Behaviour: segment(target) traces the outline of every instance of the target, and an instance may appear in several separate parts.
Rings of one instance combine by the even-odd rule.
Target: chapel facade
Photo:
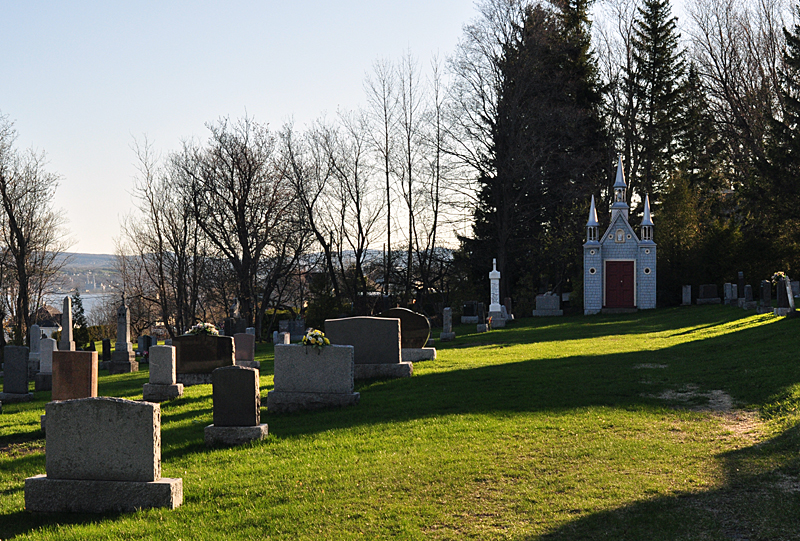
[[[626,198],[627,187],[620,157],[617,169],[610,223],[605,232],[600,235],[594,196],[592,196],[589,217],[586,225],[587,237],[584,247],[584,315],[597,314],[604,310],[651,309],[656,307],[656,245],[653,240],[653,223],[650,209],[649,196],[646,196],[642,223],[640,227],[641,236],[638,236],[628,221],[629,209]]]

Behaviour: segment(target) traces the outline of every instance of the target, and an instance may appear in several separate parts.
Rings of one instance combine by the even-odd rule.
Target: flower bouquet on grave
[[[212,324],[208,323],[198,323],[189,329],[185,334],[190,335],[202,335],[219,336],[219,332],[216,327]]]
[[[324,333],[318,329],[308,328],[302,339],[303,346],[306,346],[306,354],[309,346],[318,350],[318,354],[321,354],[322,349],[327,345],[331,345],[329,339],[325,337]]]
[[[785,279],[787,278],[785,272],[781,271],[776,271],[772,276],[771,280],[773,284],[778,284],[781,279]]]
[[[492,316],[488,316],[486,320],[486,330],[488,331],[492,329]]]

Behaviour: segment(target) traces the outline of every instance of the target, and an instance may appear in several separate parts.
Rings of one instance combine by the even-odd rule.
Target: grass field
[[[148,510],[126,515],[32,515],[24,510],[24,478],[45,472],[44,443],[38,422],[50,393],[37,393],[34,403],[4,405],[0,420],[0,538],[63,539],[517,539],[521,540],[800,539],[800,411],[799,319],[785,319],[719,306],[646,311],[633,315],[523,319],[504,329],[476,335],[473,326],[456,327],[457,341],[438,345],[438,360],[415,363],[413,378],[356,384],[362,402],[351,408],[283,415],[261,414],[271,433],[266,441],[238,448],[210,450],[203,446],[203,429],[212,419],[211,386],[188,387],[183,398],[162,405],[162,475],[184,478],[184,505],[174,511]],[[139,399],[148,372],[100,377],[100,395]],[[262,402],[272,387],[272,347],[260,346]]]

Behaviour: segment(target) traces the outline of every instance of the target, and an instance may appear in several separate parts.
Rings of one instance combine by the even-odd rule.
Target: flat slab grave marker
[[[173,341],[173,345],[176,349],[176,372],[177,382],[182,383],[186,386],[212,383],[212,372],[217,368],[235,365],[235,347],[233,337],[225,336],[201,335],[184,335],[176,337]]]
[[[162,402],[183,396],[183,384],[176,382],[176,373],[175,348],[171,346],[157,346],[150,346],[149,355],[149,382],[143,385],[143,400],[153,402]]]
[[[252,441],[264,439],[268,433],[268,424],[260,424],[260,410],[261,406],[259,382],[259,372],[254,368],[238,366],[229,366],[215,369],[212,374],[213,382],[212,396],[213,400],[213,424],[207,426],[204,431],[204,438],[206,446],[227,445],[239,445]]]
[[[354,347],[349,345],[330,345],[320,349],[297,345],[277,344],[275,348],[274,381],[274,390],[267,394],[267,406],[270,413],[288,412],[355,405],[360,401],[360,393],[353,392],[355,368],[354,357]]]
[[[378,317],[391,318],[395,318],[400,319],[401,325],[401,357],[403,361],[411,361],[411,362],[436,359],[436,349],[431,347],[426,347],[430,336],[430,322],[427,317],[421,314],[405,308],[392,308],[381,313]]]
[[[160,406],[154,403],[102,397],[50,402],[45,407],[50,427],[46,435],[46,473],[25,479],[25,508],[32,512],[69,512],[84,513],[133,512],[137,509],[163,507],[174,509],[182,504],[183,496],[182,478],[161,478],[161,447]]]
[[[31,401],[34,395],[28,391],[28,366],[29,348],[24,346],[5,346],[3,349],[4,368],[3,366],[3,391],[0,395],[0,403],[14,403]]]
[[[332,344],[354,346],[354,379],[388,378],[411,377],[414,363],[402,360],[401,345],[401,323],[399,319],[391,319],[379,317],[359,316],[346,318],[325,320],[325,332]]]

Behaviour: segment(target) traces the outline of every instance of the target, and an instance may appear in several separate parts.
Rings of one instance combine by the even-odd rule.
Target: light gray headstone
[[[452,332],[452,310],[449,306],[443,309],[443,332],[448,333]]]
[[[35,324],[30,327],[30,353],[34,354],[40,352],[41,332],[39,325]]]
[[[67,295],[63,301],[63,305],[61,323],[61,338],[59,344],[59,350],[66,351],[75,351],[75,345],[73,335],[73,326],[71,298]]]
[[[43,338],[40,343],[40,373],[47,374],[52,374],[52,366],[53,352],[57,350],[57,344],[55,339],[49,338]]]
[[[164,345],[162,346],[152,346],[149,351],[149,381],[152,384],[167,385],[172,385],[176,384],[176,370],[175,347]]]
[[[121,351],[128,352],[132,351],[132,344],[130,340],[130,330],[129,323],[130,313],[128,308],[124,303],[117,309],[117,331],[115,347],[115,351]]]
[[[247,333],[245,334],[250,334],[255,336],[255,328],[253,327],[247,327],[245,331]]]
[[[691,285],[684,285],[682,288],[682,304],[685,305],[691,305]]]
[[[154,403],[103,397],[90,398],[50,402],[46,404],[47,429],[46,434],[46,472],[49,479],[136,481],[152,482],[161,478],[160,406]]]

